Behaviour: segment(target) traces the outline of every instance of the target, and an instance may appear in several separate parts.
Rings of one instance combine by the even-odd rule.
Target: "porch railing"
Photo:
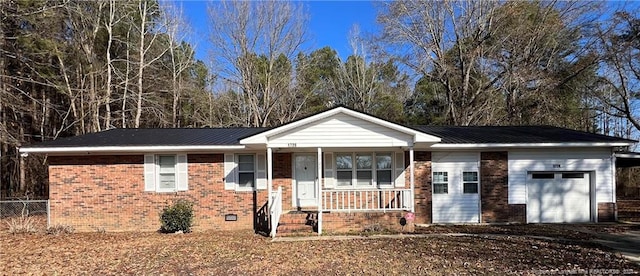
[[[269,212],[270,216],[271,229],[270,236],[275,239],[277,229],[282,213],[282,188],[281,186],[274,192],[272,192],[271,199],[271,204]]]
[[[412,199],[412,193],[411,189],[373,189],[343,190],[336,189],[332,190],[322,190],[322,211],[347,212],[376,211],[410,211],[413,204]]]

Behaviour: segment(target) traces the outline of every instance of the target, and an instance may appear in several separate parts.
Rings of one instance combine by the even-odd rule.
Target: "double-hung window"
[[[144,154],[144,190],[150,192],[169,192],[188,191],[188,173],[187,154]]]
[[[255,156],[250,154],[242,154],[237,156],[238,164],[238,190],[250,190],[254,189],[255,185]]]
[[[448,172],[433,172],[433,194],[447,194],[448,192]]]
[[[463,172],[463,193],[468,194],[477,194],[478,192],[478,172],[472,171],[467,171]]]
[[[356,186],[371,186],[373,182],[373,157],[371,153],[358,153],[354,156],[356,156]]]
[[[391,153],[376,153],[376,177],[378,185],[383,186],[389,186],[393,184],[392,175],[392,157]]]
[[[346,187],[351,186],[352,182],[353,174],[353,170],[352,153],[336,153],[336,169],[337,183],[338,187]]]
[[[349,187],[370,188],[376,185],[378,186],[389,187],[393,186],[394,181],[393,177],[394,168],[393,157],[393,153],[387,152],[357,152],[353,153],[335,153],[335,167],[337,187]]]
[[[157,158],[158,173],[157,178],[159,191],[174,191],[176,188],[176,155],[158,155]]]

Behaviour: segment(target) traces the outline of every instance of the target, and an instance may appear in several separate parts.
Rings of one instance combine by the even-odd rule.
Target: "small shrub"
[[[26,233],[33,233],[37,232],[37,228],[34,221],[31,217],[25,216],[21,216],[19,217],[10,219],[7,223],[9,232],[13,234]]]
[[[164,233],[174,233],[180,231],[185,233],[190,232],[194,215],[193,214],[193,203],[186,200],[179,200],[172,205],[164,208],[160,218],[161,222],[161,227],[160,231]]]
[[[75,230],[72,226],[68,225],[57,224],[49,227],[46,229],[46,233],[52,235],[57,236],[63,234],[70,234],[74,232]]]

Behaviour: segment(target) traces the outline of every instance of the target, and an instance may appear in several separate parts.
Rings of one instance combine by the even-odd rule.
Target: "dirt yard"
[[[49,275],[90,274],[140,274],[221,275],[236,274],[269,275],[293,275],[308,274],[331,275],[360,274],[483,274],[519,274],[530,275],[556,273],[577,273],[612,272],[632,274],[640,272],[640,267],[624,260],[620,257],[590,243],[533,239],[517,235],[492,235],[472,237],[414,237],[405,234],[403,238],[389,238],[324,241],[274,242],[267,238],[247,232],[209,232],[178,234],[140,233],[78,233],[55,236],[44,234],[11,234],[3,230],[0,234],[0,275],[45,274]],[[430,228],[431,233],[444,233],[455,230]],[[568,238],[572,236],[559,235]]]

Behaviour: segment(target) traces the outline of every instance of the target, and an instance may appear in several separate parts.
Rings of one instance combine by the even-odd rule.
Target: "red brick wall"
[[[431,168],[431,152],[417,151],[414,154],[414,165],[415,181],[414,185],[415,199],[414,197],[415,205],[415,223],[423,224],[432,222],[432,201]],[[408,165],[408,159],[406,163]]]
[[[370,230],[381,231],[388,230],[395,231],[414,232],[414,223],[407,223],[405,227],[403,227],[400,222],[407,212],[368,213],[362,212],[355,212],[353,213],[323,213],[322,222],[323,220],[323,233],[331,233],[360,232]]]
[[[260,208],[266,201],[266,191],[252,192],[239,192],[224,190],[223,171],[223,154],[209,154],[205,155],[188,155],[189,191],[168,193],[144,192],[143,156],[93,156],[71,157],[50,157],[49,179],[50,177],[51,223],[73,225],[77,231],[94,231],[102,229],[109,231],[131,231],[135,230],[152,231],[159,229],[159,215],[164,207],[177,199],[186,199],[194,202],[194,230],[213,229],[254,229],[254,211]],[[224,214],[238,214],[238,221],[232,222],[224,221]]]
[[[640,222],[640,200],[617,200],[618,218],[619,220]]]
[[[604,203],[600,202],[602,203],[598,203],[598,222],[614,222],[615,220],[615,210],[616,204],[614,203],[608,202]]]
[[[481,152],[481,167],[480,171],[481,177],[481,192],[480,190],[482,222],[487,223],[514,222],[526,222],[526,205],[522,204],[518,204],[514,205],[508,204],[508,152],[504,151],[500,152]]]

